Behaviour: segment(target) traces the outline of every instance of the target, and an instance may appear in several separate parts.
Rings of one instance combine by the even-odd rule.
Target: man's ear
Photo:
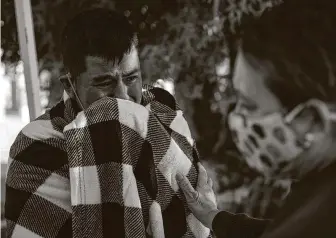
[[[74,96],[75,96],[72,88],[70,82],[71,78],[72,77],[68,74],[61,76],[59,79],[62,84],[64,88],[64,89],[70,98],[74,98]]]
[[[329,117],[329,112],[327,104],[319,100],[313,99],[303,104],[299,105],[286,117],[286,121],[297,134],[304,140],[307,135],[314,136],[322,133],[329,132],[331,127],[331,123]]]

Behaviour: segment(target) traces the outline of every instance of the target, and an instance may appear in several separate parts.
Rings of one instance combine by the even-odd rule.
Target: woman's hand
[[[180,188],[183,192],[186,198],[188,205],[194,216],[208,228],[212,229],[212,222],[214,218],[219,211],[217,208],[217,204],[216,199],[214,192],[212,188],[213,184],[212,180],[208,176],[204,167],[199,162],[198,164],[199,172],[197,185],[196,190],[193,188],[188,179],[184,175],[180,174],[176,174],[176,179],[178,183]]]

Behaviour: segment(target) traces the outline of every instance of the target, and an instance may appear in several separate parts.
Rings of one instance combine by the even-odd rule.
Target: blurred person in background
[[[138,54],[136,33],[126,17],[116,12],[105,9],[93,9],[81,13],[68,22],[62,36],[62,52],[63,62],[69,73],[61,79],[65,90],[63,99],[44,114],[24,127],[11,147],[6,184],[5,216],[7,223],[7,237],[165,237],[211,237],[210,230],[202,225],[191,213],[182,194],[178,193],[178,188],[175,178],[176,172],[184,173],[196,185],[198,172],[195,165],[199,159],[195,145],[183,113],[170,93],[162,89],[143,85]]]
[[[177,175],[180,187],[184,192],[190,207],[196,217],[219,237],[302,238],[326,238],[336,237],[336,103],[336,13],[336,2],[329,0],[289,0],[267,12],[257,19],[249,20],[244,30],[235,65],[233,83],[238,95],[235,109],[229,116],[229,125],[237,146],[249,165],[264,174],[265,178],[289,178],[294,181],[290,193],[281,209],[277,213],[272,221],[259,220],[243,215],[237,215],[218,210],[217,205],[209,200],[213,195],[211,180],[204,176],[195,190],[189,183],[186,176]]]

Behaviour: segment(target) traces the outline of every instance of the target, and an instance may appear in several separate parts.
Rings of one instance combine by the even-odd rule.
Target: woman
[[[218,237],[300,238],[321,238],[336,237],[336,77],[336,2],[332,0],[291,0],[263,14],[260,18],[249,22],[249,26],[245,29],[236,62],[233,83],[238,95],[237,107],[229,116],[229,125],[237,146],[249,165],[260,171],[267,177],[290,178],[296,181],[293,185],[291,191],[284,204],[272,221],[256,220],[243,215],[236,215],[217,210],[217,206],[209,199],[213,194],[211,181],[204,175],[195,191],[184,176],[176,175],[180,185],[195,216],[206,226],[212,229]]]

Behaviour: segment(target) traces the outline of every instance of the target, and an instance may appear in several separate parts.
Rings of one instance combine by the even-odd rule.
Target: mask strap
[[[305,103],[299,105],[285,117],[285,121],[286,123],[290,123],[296,116],[308,106],[308,107],[312,107],[320,112],[321,114],[326,115],[327,115],[325,118],[332,121],[336,121],[336,114],[335,112],[331,112],[325,103],[321,101],[316,99],[312,99]]]
[[[74,86],[71,80],[71,75],[72,74],[68,73],[66,75],[69,83],[77,100],[78,103],[82,110],[84,110],[84,108],[82,104],[80,99],[79,98],[77,94]]]
[[[326,131],[329,131],[331,126],[330,120],[331,121],[336,121],[336,113],[332,112],[331,111],[328,107],[327,104],[321,101],[316,99],[312,99],[307,102],[306,105],[309,106],[313,107],[321,113],[321,114],[326,115],[324,118],[329,121],[324,122],[326,123],[324,124],[327,125]]]
[[[295,118],[296,118],[299,113],[302,112],[305,107],[305,104],[300,104],[294,108],[290,113],[285,116],[284,120],[286,124],[290,124],[294,119]]]
[[[308,106],[308,107],[312,107],[320,113],[324,115],[330,115],[330,112],[327,107],[324,103],[318,100],[309,100],[308,102],[300,104],[293,109],[284,119],[284,122],[288,125]],[[314,137],[311,133],[307,133],[303,139],[298,141],[299,142],[300,142],[304,149],[305,148],[309,148],[314,139]],[[328,131],[330,127],[330,123],[326,120],[324,124],[326,125],[326,126],[325,130]]]
[[[327,132],[330,131],[332,124],[331,122],[336,122],[336,114],[335,112],[331,112],[326,103],[316,99],[311,99],[305,103],[298,105],[287,117],[286,115],[285,122],[288,124],[303,110],[308,107],[315,108],[313,109],[318,110],[321,115],[325,115],[323,117],[325,128],[323,130]],[[308,133],[305,138],[305,142],[307,142],[307,145],[311,143],[313,139],[313,136],[309,133]]]

